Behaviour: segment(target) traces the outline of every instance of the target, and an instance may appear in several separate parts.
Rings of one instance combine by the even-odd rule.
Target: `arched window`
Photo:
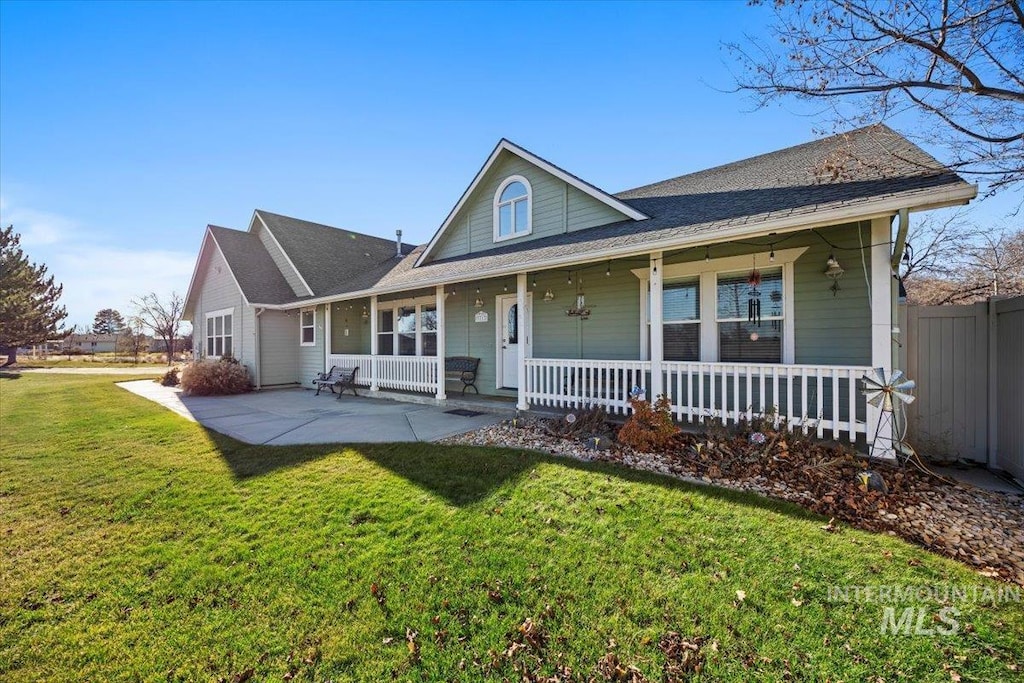
[[[532,193],[531,187],[527,179],[521,176],[511,176],[498,186],[494,201],[494,240],[499,241],[518,236],[529,234],[532,230],[532,209],[531,205]]]

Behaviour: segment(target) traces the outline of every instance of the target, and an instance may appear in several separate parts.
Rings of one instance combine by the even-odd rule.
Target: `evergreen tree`
[[[15,364],[18,347],[44,342],[57,334],[58,326],[67,315],[65,307],[56,305],[64,287],[56,283],[53,276],[46,277],[47,269],[45,265],[31,263],[20,247],[20,237],[11,226],[0,229],[0,353],[8,356],[5,366]]]
[[[116,334],[121,332],[125,327],[125,322],[121,314],[115,309],[107,308],[99,311],[95,316],[91,331],[96,334]]]

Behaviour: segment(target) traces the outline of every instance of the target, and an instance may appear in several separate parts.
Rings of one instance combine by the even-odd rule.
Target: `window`
[[[421,355],[428,356],[437,356],[437,313],[435,305],[421,307],[420,326],[421,341],[422,351]]]
[[[499,241],[528,234],[532,231],[531,198],[531,188],[529,183],[523,176],[512,176],[499,185],[495,196],[494,207],[494,240]]]
[[[303,346],[310,346],[315,345],[315,309],[308,309],[300,311],[300,344]]]
[[[690,361],[700,360],[700,295],[699,278],[688,279],[664,283],[663,288],[663,356],[665,360]]]
[[[795,363],[794,305],[792,297],[795,262],[808,250],[807,246],[759,253],[662,265],[663,321],[663,360],[668,361],[685,361],[751,363]],[[640,281],[641,325],[640,353],[643,360],[651,359],[650,337],[649,268],[639,268],[632,271]],[[751,285],[750,275],[755,267],[760,278],[755,287]]]
[[[719,360],[723,362],[762,362],[777,363],[782,361],[783,301],[783,279],[781,267],[769,270],[760,271],[761,281],[756,287],[749,282],[749,271],[718,274],[716,318],[719,341]]]
[[[416,306],[402,307],[397,309],[398,353],[400,355],[412,356],[417,355],[416,348]]]
[[[382,310],[378,313],[380,317],[378,331],[378,354],[383,355],[394,355],[394,310]]]
[[[206,356],[215,358],[233,355],[233,308],[228,310],[211,312],[206,315]]]
[[[435,303],[420,303],[417,299],[400,302],[388,302],[393,308],[382,308],[378,310],[377,355],[430,356],[437,355],[437,337],[438,321]]]

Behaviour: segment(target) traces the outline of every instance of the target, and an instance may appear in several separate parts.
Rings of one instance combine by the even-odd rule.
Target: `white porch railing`
[[[630,392],[635,385],[646,391],[650,365],[649,361],[548,359],[529,358],[525,360],[526,368],[526,400],[533,405],[563,408],[601,405],[612,414],[626,414],[629,408],[628,401]]]
[[[857,382],[870,368],[856,366],[798,365],[682,362],[662,362],[664,394],[668,396],[674,418],[698,423],[707,418],[720,418],[724,424],[735,424],[762,414],[773,413],[777,423],[784,419],[791,429],[803,429],[821,438],[825,436],[854,443],[861,434],[869,441],[875,428]],[[632,388],[638,386],[645,391],[650,383],[651,363],[647,361],[550,359],[526,359],[526,399],[531,405],[564,408],[601,405],[610,413],[622,415],[629,413],[628,397]]]
[[[356,383],[362,386],[370,386],[375,375],[378,387],[382,388],[429,393],[435,393],[437,389],[437,358],[433,356],[374,356],[366,354],[328,354],[327,359],[328,366],[359,367]]]
[[[856,442],[858,434],[869,435],[867,413],[864,399],[859,390],[858,381],[870,368],[857,366],[796,365],[681,362],[666,361],[662,364],[665,392],[670,398],[674,415],[679,420],[697,421],[707,417],[720,418],[724,424],[735,424],[744,419],[749,420],[755,415],[774,413],[777,421],[784,418],[791,429],[801,428],[821,438],[828,432],[831,438]]]

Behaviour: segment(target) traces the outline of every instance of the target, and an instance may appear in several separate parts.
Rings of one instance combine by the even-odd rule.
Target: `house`
[[[86,354],[99,353],[112,353],[117,350],[118,334],[75,333],[68,336],[63,345],[65,349],[72,349]]]
[[[246,231],[208,226],[186,299],[186,317],[194,323],[197,357],[235,356],[249,368],[257,387],[302,384],[331,365],[359,366],[359,382],[377,392],[415,392],[443,401],[462,384],[445,381],[444,356],[480,357],[479,393],[512,399],[519,409],[600,404],[613,413],[624,414],[634,386],[649,396],[666,395],[680,421],[717,416],[729,422],[771,411],[821,435],[855,442],[873,438],[879,413],[861,397],[857,381],[871,367],[893,368],[896,282],[890,262],[898,264],[911,212],[967,203],[977,190],[891,129],[878,125],[613,194],[504,139],[499,142],[427,244],[414,247],[393,241],[256,210]]]

